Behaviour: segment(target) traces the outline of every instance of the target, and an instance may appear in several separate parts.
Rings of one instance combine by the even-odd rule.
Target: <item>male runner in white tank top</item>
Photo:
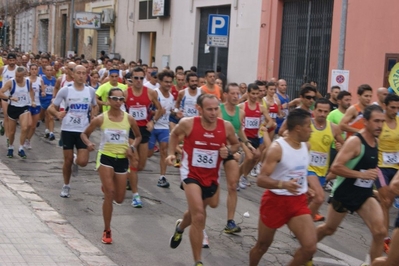
[[[307,172],[309,161],[308,148],[306,144],[310,137],[311,131],[311,120],[310,113],[302,109],[296,109],[289,114],[286,121],[289,134],[285,137],[277,140],[273,142],[268,151],[265,162],[262,165],[261,172],[257,178],[257,185],[267,189],[262,198],[261,203],[259,221],[259,235],[257,243],[250,251],[250,266],[257,265],[272,243],[276,230],[286,224],[296,237],[301,246],[295,253],[293,258],[288,265],[292,266],[305,264],[312,256],[316,251],[316,245],[317,241],[316,232],[308,205],[307,195],[308,189],[307,176]]]

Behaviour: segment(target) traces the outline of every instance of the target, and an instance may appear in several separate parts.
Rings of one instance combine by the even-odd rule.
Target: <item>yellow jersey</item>
[[[108,111],[103,113],[103,122],[101,126],[101,140],[99,150],[100,153],[111,157],[118,158],[126,158],[126,152],[129,146],[128,141],[129,131],[131,127],[128,118],[128,114],[124,111],[124,116],[122,122],[114,122],[109,119],[108,115]]]
[[[4,63],[1,56],[0,57],[0,67],[4,66]],[[1,83],[3,79],[2,74],[1,72],[0,74],[0,83]]]
[[[320,177],[324,177],[327,173],[329,166],[329,160],[331,145],[334,141],[334,136],[332,130],[331,122],[326,120],[326,126],[322,129],[317,129],[314,125],[314,120],[312,119],[311,127],[312,131],[311,136],[309,140],[310,148],[310,160],[308,170],[316,173]]]
[[[382,131],[379,137],[378,152],[378,167],[383,168],[390,168],[399,169],[399,117],[396,117],[396,128],[392,129],[388,126],[386,122],[383,123]]]

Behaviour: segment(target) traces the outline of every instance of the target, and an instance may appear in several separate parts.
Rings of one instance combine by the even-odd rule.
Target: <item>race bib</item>
[[[354,184],[355,186],[363,188],[371,188],[373,186],[374,182],[373,180],[367,180],[359,178],[357,178]],[[364,172],[366,170],[362,169],[361,168],[360,172]]]
[[[250,129],[259,129],[260,125],[260,118],[248,117],[246,117],[245,120],[245,128]]]
[[[146,107],[142,106],[144,107],[130,107],[129,110],[129,114],[135,118],[135,120],[139,121],[140,120],[146,120],[147,118],[147,111]]]
[[[371,188],[373,186],[374,182],[373,180],[366,180],[358,178],[357,178],[354,184],[355,186],[363,188]]]
[[[384,164],[398,164],[399,162],[399,153],[397,152],[382,152],[382,155]]]
[[[127,143],[127,135],[125,130],[111,129],[105,129],[104,132],[105,137],[105,141],[108,143],[115,144],[123,144]]]
[[[285,117],[288,116],[289,112],[289,110],[287,109],[283,109],[282,112],[283,112]]]
[[[18,102],[19,104],[23,104],[25,105],[29,104],[30,100],[28,95],[24,93],[19,93],[21,94],[17,94],[14,96],[18,98]]]
[[[269,114],[272,119],[276,119],[277,117],[277,113],[269,113]]]
[[[306,174],[301,172],[289,172],[286,177],[286,181],[290,181],[294,179],[298,180],[297,181],[297,184],[301,187],[303,187],[306,177]]]
[[[196,167],[212,169],[212,168],[216,168],[217,163],[219,154],[219,150],[209,150],[194,148],[193,151],[192,161],[192,165]]]
[[[197,116],[198,114],[198,112],[196,108],[186,108],[186,112],[187,116],[191,117],[193,116]]]
[[[75,126],[81,126],[83,123],[81,116],[78,116],[70,113],[65,119],[65,123],[68,125]]]
[[[48,94],[53,94],[54,88],[53,86],[47,85],[45,88],[45,93]]]
[[[319,167],[323,167],[327,165],[327,157],[328,159],[327,153],[318,152],[314,151],[310,151],[310,165],[312,166]]]

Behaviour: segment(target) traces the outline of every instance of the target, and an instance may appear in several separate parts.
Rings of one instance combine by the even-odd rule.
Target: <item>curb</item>
[[[34,189],[11,170],[6,165],[0,161],[0,182],[8,189],[29,203],[33,213],[45,224],[53,231],[55,235],[62,239],[68,248],[81,260],[83,265],[90,265],[113,266],[117,265],[100,250],[92,244],[71,225],[67,220],[48,204],[36,193]]]

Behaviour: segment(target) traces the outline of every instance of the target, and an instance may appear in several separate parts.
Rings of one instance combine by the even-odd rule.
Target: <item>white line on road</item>
[[[344,253],[334,249],[328,246],[321,243],[318,243],[317,246],[318,249],[335,257],[341,260],[346,262],[350,265],[360,265],[364,262],[363,261],[348,255]]]

